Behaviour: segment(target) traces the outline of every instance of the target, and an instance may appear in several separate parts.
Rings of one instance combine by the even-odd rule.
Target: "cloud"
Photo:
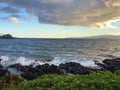
[[[115,20],[116,22],[120,20],[120,0],[0,0],[1,3],[7,3],[8,6],[11,7],[11,10],[4,8],[3,11],[12,14],[17,14],[22,12],[20,11],[24,9],[29,16],[28,17],[32,16],[33,17],[37,17],[40,23],[55,24],[69,26],[69,25],[76,26],[94,27],[99,28],[117,28],[117,27],[112,25],[112,24]],[[21,14],[21,18],[23,17]]]
[[[16,8],[9,6],[5,7],[4,7],[0,9],[0,11],[2,11],[8,13],[19,13],[19,10]]]
[[[16,18],[14,17],[12,17],[8,19],[10,20],[10,21],[17,24],[21,22]]]

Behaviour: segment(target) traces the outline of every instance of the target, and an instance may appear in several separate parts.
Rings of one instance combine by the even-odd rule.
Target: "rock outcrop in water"
[[[8,34],[3,34],[5,35],[0,35],[0,39],[12,39],[14,37],[12,35]]]
[[[117,59],[106,59],[101,63],[96,64],[102,68],[100,69],[104,71],[108,71],[115,72],[116,70],[120,70],[120,58],[115,58]]]
[[[107,59],[102,62],[103,63],[97,63],[99,62],[95,63],[100,67],[102,68],[100,69],[93,69],[86,67],[85,67],[78,63],[72,62],[67,63],[63,64],[61,64],[58,66],[46,64],[40,65],[38,65],[34,67],[32,65],[26,66],[24,66],[20,64],[14,64],[10,66],[6,69],[5,70],[1,64],[0,67],[0,76],[4,76],[8,71],[7,69],[11,68],[15,70],[20,71],[21,73],[20,75],[24,78],[30,80],[34,79],[39,76],[41,75],[48,74],[57,74],[62,75],[81,74],[83,75],[88,74],[92,72],[101,71],[110,71],[114,73],[116,70],[120,70],[120,58],[115,58],[117,59]]]

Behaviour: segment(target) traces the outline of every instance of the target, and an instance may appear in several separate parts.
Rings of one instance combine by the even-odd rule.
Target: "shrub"
[[[19,76],[14,75],[10,74],[8,75],[3,77],[2,82],[5,82],[1,85],[4,85],[4,86],[3,90],[120,90],[120,78],[118,74],[116,74],[120,71],[116,71],[116,73],[106,72],[100,72],[92,73],[88,75],[76,75],[68,76],[70,75],[65,76],[57,75],[45,75],[41,76],[34,80],[28,81],[30,80],[24,80]],[[6,88],[5,86],[7,83],[8,85]],[[8,79],[8,83],[6,82]]]

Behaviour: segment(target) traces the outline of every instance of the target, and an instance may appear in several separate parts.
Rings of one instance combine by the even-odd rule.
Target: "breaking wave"
[[[2,59],[1,64],[5,67],[6,67],[10,65],[20,63],[22,65],[32,65],[36,66],[37,65],[41,65],[46,63],[52,65],[53,64],[58,66],[59,64],[69,62],[74,62],[79,63],[84,66],[87,67],[97,67],[97,65],[96,65],[94,60],[88,59],[84,57],[80,57],[68,56],[57,56],[53,58],[53,59],[49,61],[45,61],[37,60],[29,58],[23,57],[17,57],[5,56],[1,56],[0,58]]]

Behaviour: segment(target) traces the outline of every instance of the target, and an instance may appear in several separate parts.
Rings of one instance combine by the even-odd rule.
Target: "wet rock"
[[[57,67],[59,66],[51,65],[49,69],[48,67],[49,73],[56,74],[60,74],[60,69]]]
[[[25,72],[21,74],[22,77],[28,80],[32,80],[36,78],[37,76],[37,74],[32,72],[27,71],[29,72]]]
[[[70,63],[60,64],[59,67],[63,70],[64,70],[65,73],[78,74],[89,74],[89,73],[93,72],[93,70],[89,68],[85,67],[78,63],[72,62],[68,62]]]
[[[21,68],[21,72],[22,72],[21,76],[26,79],[31,80],[35,79],[36,77],[42,75],[43,74],[41,70],[37,69],[33,68],[35,67],[27,66],[25,66]]]
[[[22,70],[20,69],[24,67],[22,65],[18,63],[19,64],[14,64],[9,66],[8,68],[13,68],[17,70]]]
[[[20,64],[16,64],[9,66],[9,68],[13,68],[17,70],[22,72],[21,75],[23,77],[29,80],[31,80],[37,77],[38,76],[45,74],[60,74],[61,72],[58,66],[46,64],[35,66],[37,67],[29,66],[23,66]]]
[[[107,59],[103,61],[104,65],[102,67],[106,70],[110,70],[108,71],[115,72],[116,70],[120,70],[120,58],[115,58],[117,59]]]
[[[3,68],[2,63],[1,64],[2,59],[0,59],[0,68]]]
[[[53,60],[51,59],[45,59],[45,62],[51,62]]]
[[[61,75],[76,74],[81,74],[85,75],[83,74],[88,74],[94,71],[95,71],[95,70],[85,67],[78,63],[72,62],[68,62],[70,63],[61,64],[58,66],[46,64],[35,66],[36,67],[30,66],[23,66],[20,64],[16,64],[9,66],[9,68],[13,68],[19,71],[21,71],[21,76],[26,79],[31,80],[32,80],[41,75],[48,74],[57,74]]]
[[[3,67],[0,63],[0,68],[4,68]]]
[[[26,79],[31,80],[35,79],[38,75],[39,74],[37,74],[39,70],[37,71],[34,67],[30,66],[23,66],[20,64],[15,64],[8,67],[11,68],[16,69],[16,70],[21,72],[21,76]]]
[[[45,64],[43,65],[39,65],[35,67],[28,66],[24,66],[24,69],[20,71],[22,71],[22,72],[21,76],[26,79],[30,80],[34,79],[38,76],[45,74],[60,74],[60,70],[57,66],[53,65]]]
[[[98,62],[95,61],[95,64],[98,65],[99,69],[99,70],[104,71],[106,70],[103,68],[105,65],[105,64]]]
[[[60,74],[60,70],[58,66],[46,64],[42,65],[40,65],[35,67],[36,70],[39,70],[43,72],[43,74]]]
[[[115,58],[117,59],[106,59],[101,63],[97,63],[98,66],[100,66],[102,71],[108,71],[115,72],[116,70],[120,70],[120,58]]]
[[[0,69],[0,77],[4,76],[7,72],[8,73],[9,72],[5,69]]]
[[[2,61],[1,57],[0,59],[0,63]]]

